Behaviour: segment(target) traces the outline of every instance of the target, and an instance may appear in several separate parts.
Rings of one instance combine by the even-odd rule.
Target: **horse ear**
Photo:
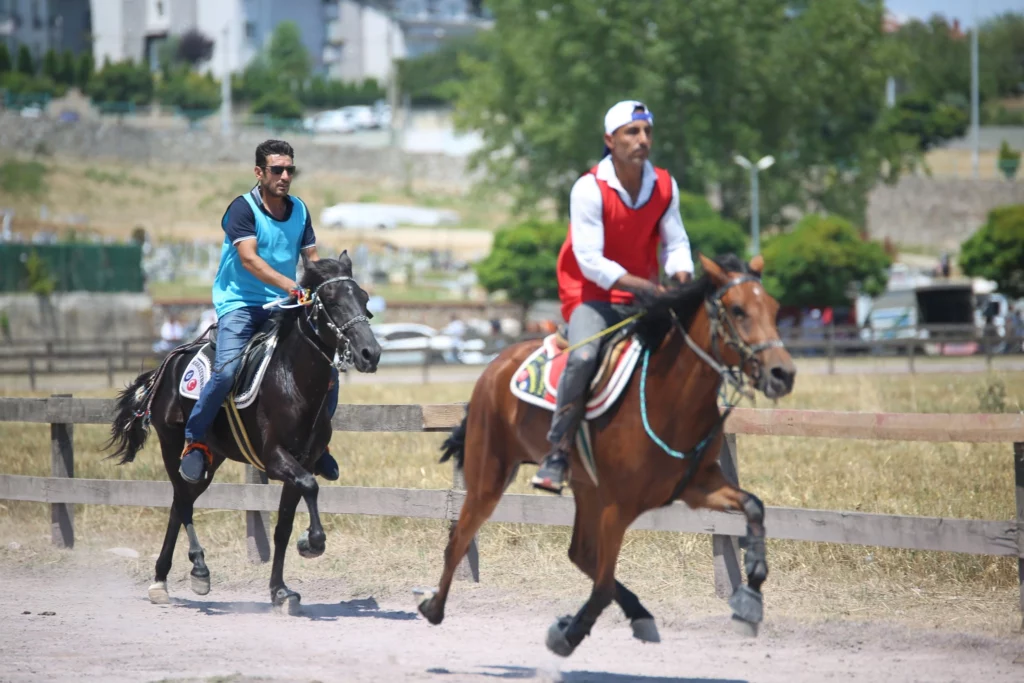
[[[727,274],[716,262],[700,253],[698,256],[704,272],[716,286],[723,286],[729,279]]]
[[[342,267],[344,272],[348,275],[351,275],[352,271],[352,263],[351,258],[347,255],[347,249],[341,252],[337,258]]]
[[[764,266],[764,259],[761,254],[757,254],[750,260],[749,265],[750,270],[760,276],[763,272]]]

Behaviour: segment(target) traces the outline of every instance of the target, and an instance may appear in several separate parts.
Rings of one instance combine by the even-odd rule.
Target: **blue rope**
[[[642,367],[640,393],[641,391],[640,404],[641,414],[644,427],[648,436],[656,444],[668,455],[681,460],[684,460],[692,456],[684,452],[677,451],[668,446],[661,438],[656,435],[649,424],[647,412],[646,393],[646,379],[648,371],[648,363],[651,349],[647,348],[644,352],[643,365]],[[715,430],[713,430],[695,447],[693,452],[698,453],[702,452],[706,444],[713,434]]]

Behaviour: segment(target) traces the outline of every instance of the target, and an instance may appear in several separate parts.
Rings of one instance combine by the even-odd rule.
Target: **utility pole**
[[[973,178],[979,179],[979,149],[980,141],[979,120],[978,63],[979,59],[978,52],[978,32],[979,32],[976,3],[972,3],[975,6],[971,34],[971,138]]]
[[[221,96],[222,100],[221,111],[221,132],[225,137],[230,135],[232,130],[231,74],[229,50],[229,36],[230,22],[224,26],[222,33],[222,41],[221,45],[223,56],[223,72],[221,82]]]

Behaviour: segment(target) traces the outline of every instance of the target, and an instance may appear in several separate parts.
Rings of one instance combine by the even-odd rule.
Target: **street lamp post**
[[[763,157],[757,162],[753,163],[741,155],[736,155],[733,161],[750,172],[751,196],[751,219],[752,253],[756,256],[760,251],[759,203],[759,194],[758,173],[772,166],[776,160],[770,155]]]

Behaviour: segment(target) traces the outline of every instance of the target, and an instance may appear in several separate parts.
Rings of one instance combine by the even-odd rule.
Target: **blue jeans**
[[[232,389],[236,374],[241,364],[241,355],[247,343],[270,316],[270,311],[257,307],[247,307],[229,312],[219,319],[213,372],[210,379],[205,385],[186,423],[185,434],[187,441],[204,441],[206,433]],[[337,407],[339,390],[339,376],[337,370],[332,368],[333,383],[326,401],[329,416],[333,417]]]

